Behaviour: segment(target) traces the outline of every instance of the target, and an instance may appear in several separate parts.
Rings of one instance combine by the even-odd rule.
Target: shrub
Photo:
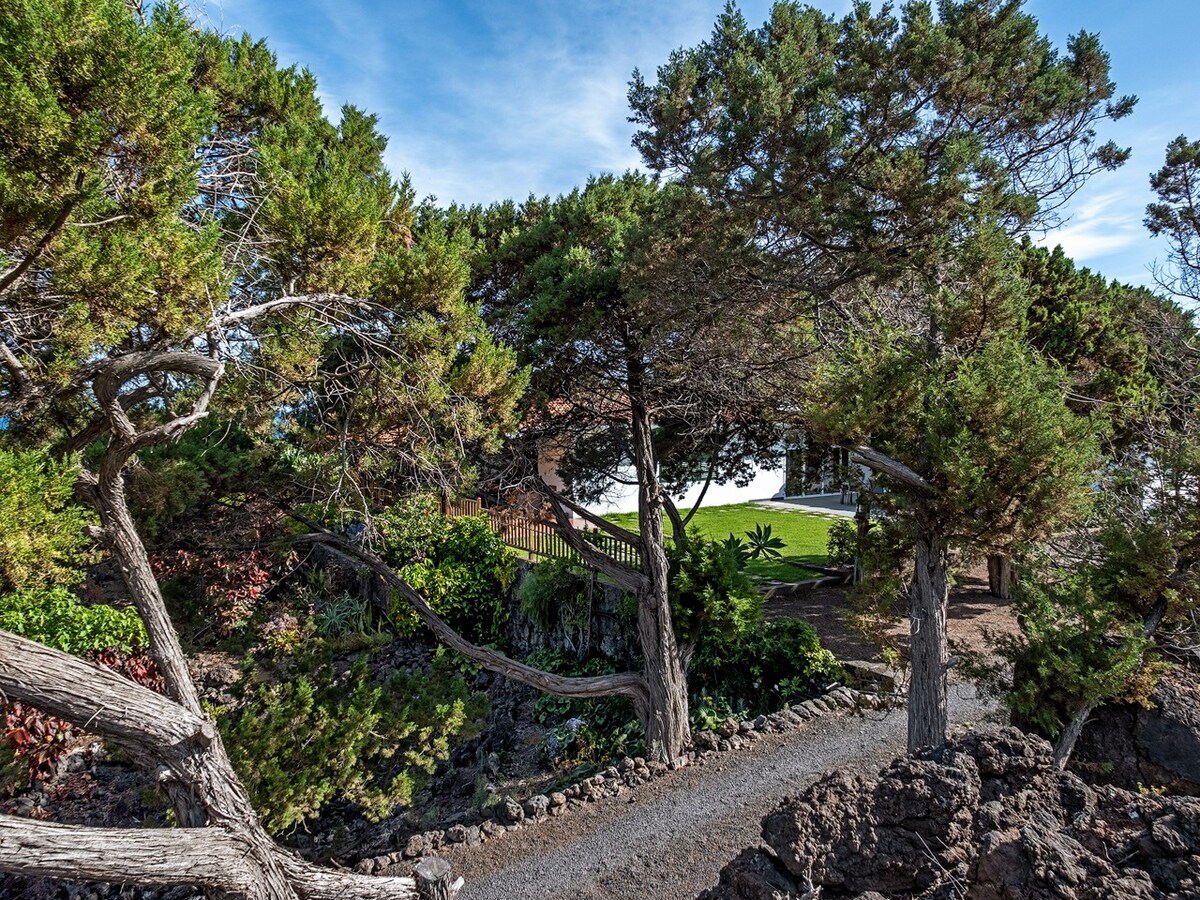
[[[8,757],[4,767],[8,773],[7,778],[9,789],[21,787],[20,761],[24,762],[28,781],[46,779],[53,775],[72,735],[71,724],[18,702],[10,702],[4,706],[3,729],[0,733],[0,745],[7,745],[8,750],[0,751],[0,757]]]
[[[821,646],[815,630],[806,621],[785,618],[761,622],[756,628],[730,635],[712,632],[698,646],[689,668],[689,683],[699,706],[721,705],[753,715],[775,711],[785,703],[799,701],[818,694],[823,687],[840,677],[840,667],[833,655]]]
[[[383,558],[395,568],[399,569],[419,560],[427,559],[435,555],[435,551],[446,539],[451,522],[440,512],[437,498],[431,495],[421,494],[403,499],[373,517],[372,525],[383,546]]]
[[[272,588],[279,577],[290,569],[292,558],[278,559],[266,550],[253,549],[230,551],[211,550],[201,554],[183,550],[156,553],[150,556],[155,575],[163,584],[163,592],[170,597],[182,596],[188,598],[189,614],[207,623],[215,622],[219,635],[228,637],[241,631],[258,609],[261,600]]]
[[[840,518],[830,525],[827,540],[827,556],[830,566],[853,566],[858,552],[859,539],[857,522],[850,519]]]
[[[326,803],[337,797],[359,804],[368,818],[377,821],[396,806],[409,803],[416,785],[433,772],[438,761],[448,757],[450,738],[476,735],[486,712],[486,696],[470,695],[464,681],[439,663],[431,675],[396,672],[384,683],[376,686],[367,675],[366,657],[360,657],[342,678],[335,677],[329,660],[302,673],[287,672],[278,682],[258,684],[249,670],[241,685],[243,700],[235,709],[219,711],[218,721],[232,760],[267,828],[281,832],[317,815]]]
[[[400,573],[414,588],[422,593],[432,609],[461,634],[476,643],[495,643],[501,639],[507,616],[506,595],[516,577],[516,558],[490,526],[485,516],[458,517],[449,522],[440,540],[429,548],[429,555],[402,568]],[[420,620],[402,599],[398,597],[393,602],[392,617],[401,635],[410,635],[420,628]]]
[[[672,613],[678,639],[682,642],[697,642],[712,634],[735,635],[752,629],[761,621],[763,598],[740,568],[737,557],[729,546],[691,535],[684,551],[674,550],[671,556],[671,587]]]
[[[299,647],[316,629],[309,621],[303,623],[291,612],[282,612],[272,617],[258,629],[258,636],[268,651],[278,654],[289,653]]]
[[[0,800],[12,796],[25,788],[29,782],[29,767],[18,755],[14,743],[6,737],[0,737]]]
[[[23,636],[59,650],[77,655],[83,655],[110,648],[118,648],[127,652],[146,643],[146,634],[144,626],[136,610],[131,607],[118,609],[107,605],[84,606],[72,593],[61,587],[15,592],[0,597],[0,629]]]
[[[72,503],[77,473],[76,461],[58,462],[43,450],[15,451],[0,449],[0,592],[72,584],[82,577],[79,567],[88,561],[86,550],[89,542],[83,528],[98,521],[94,513]]]
[[[546,752],[552,761],[570,765],[582,763],[602,763],[615,757],[643,755],[645,747],[644,735],[631,703],[623,697],[606,697],[586,699],[567,698],[544,694],[534,702],[533,719],[548,728]],[[593,676],[613,674],[616,670],[612,662],[597,655],[581,661],[559,651],[537,651],[529,657],[529,664],[553,673],[571,676]]]
[[[1027,577],[1014,590],[1013,607],[1022,626],[1018,634],[999,637],[995,649],[1011,667],[1011,682],[997,669],[977,665],[974,673],[998,694],[1018,724],[1054,739],[1079,708],[1115,699],[1147,705],[1158,674],[1158,663],[1145,663],[1149,641],[1136,623],[1122,624],[1112,605],[1096,594],[1086,575],[1059,573],[1059,580],[1048,585]]]
[[[235,424],[209,418],[186,432],[176,441],[171,441],[148,448],[139,454],[138,465],[131,469],[127,478],[129,506],[144,539],[153,538],[164,527],[194,514],[206,504],[230,495],[252,476],[260,486],[266,474],[266,453],[256,448],[254,439]]]

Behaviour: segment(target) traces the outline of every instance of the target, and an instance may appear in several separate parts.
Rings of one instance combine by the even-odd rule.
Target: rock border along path
[[[702,731],[694,735],[692,748],[670,764],[648,763],[642,758],[625,758],[597,774],[583,778],[561,791],[531,796],[520,802],[509,794],[501,798],[491,817],[471,826],[461,823],[411,836],[403,850],[361,860],[354,869],[363,874],[397,874],[391,870],[409,860],[432,856],[445,847],[463,844],[473,847],[526,827],[539,825],[549,818],[564,815],[591,802],[617,796],[718,752],[736,751],[748,746],[767,732],[781,732],[803,726],[812,719],[847,708],[881,709],[896,702],[895,696],[858,692],[835,682],[822,696],[803,701],[796,706],[749,720],[728,719],[714,731]]]
[[[819,716],[784,732],[758,732],[743,748],[731,753],[709,753],[697,762],[630,790],[589,803],[576,803],[570,814],[548,818],[480,845],[455,844],[442,848],[457,874],[467,879],[459,900],[521,900],[525,898],[563,898],[627,900],[687,898],[716,882],[720,868],[743,848],[760,842],[760,819],[783,798],[799,792],[829,768],[849,768],[872,773],[905,748],[905,710],[840,709],[836,714]],[[949,708],[954,727],[972,726],[995,713],[995,704],[978,698],[970,685],[953,685]]]

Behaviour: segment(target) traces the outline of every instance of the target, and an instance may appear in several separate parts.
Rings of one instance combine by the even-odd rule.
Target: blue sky
[[[706,39],[724,0],[393,0],[206,0],[202,12],[218,30],[265,37],[284,63],[302,63],[315,73],[328,114],[349,101],[376,114],[389,141],[388,162],[394,172],[409,171],[419,195],[435,195],[441,203],[471,203],[567,192],[594,174],[638,167],[625,95],[634,68],[650,76],[673,49]],[[1095,177],[1068,208],[1069,221],[1043,241],[1061,244],[1078,261],[1110,277],[1134,283],[1150,283],[1149,266],[1166,252],[1141,226],[1145,205],[1152,199],[1147,176],[1161,165],[1166,143],[1181,132],[1200,139],[1200,58],[1193,46],[1200,29],[1200,1],[1187,0],[1028,0],[1027,6],[1056,44],[1082,29],[1098,32],[1112,59],[1118,93],[1139,95],[1136,113],[1104,133],[1134,152],[1123,170]],[[739,6],[753,25],[767,18],[768,0],[745,0]],[[818,0],[813,4],[833,13],[845,12],[849,2]]]

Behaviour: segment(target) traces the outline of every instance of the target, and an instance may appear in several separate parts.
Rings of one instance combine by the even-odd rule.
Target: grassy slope
[[[826,562],[827,533],[834,518],[803,512],[764,507],[746,503],[700,508],[689,525],[689,531],[694,530],[711,539],[722,541],[731,533],[743,538],[759,524],[772,526],[772,535],[781,538],[786,544],[781,550],[784,560],[751,560],[745,570],[749,575],[784,581],[793,581],[815,576],[815,572],[802,567],[804,561],[822,564]],[[631,530],[637,530],[637,513],[620,513],[606,516],[612,522]]]

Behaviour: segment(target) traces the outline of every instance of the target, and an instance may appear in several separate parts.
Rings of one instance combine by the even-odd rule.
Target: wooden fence
[[[484,511],[482,500],[475,498],[460,499],[443,497],[442,504],[444,514],[449,518],[479,515]]]
[[[508,546],[542,558],[568,560],[576,564],[583,565],[578,553],[567,543],[549,522],[534,519],[516,510],[485,507],[480,499],[448,499],[443,499],[443,509],[448,518],[486,514],[491,526]],[[641,567],[639,549],[601,530],[577,531],[582,538],[619,562],[637,570]]]

